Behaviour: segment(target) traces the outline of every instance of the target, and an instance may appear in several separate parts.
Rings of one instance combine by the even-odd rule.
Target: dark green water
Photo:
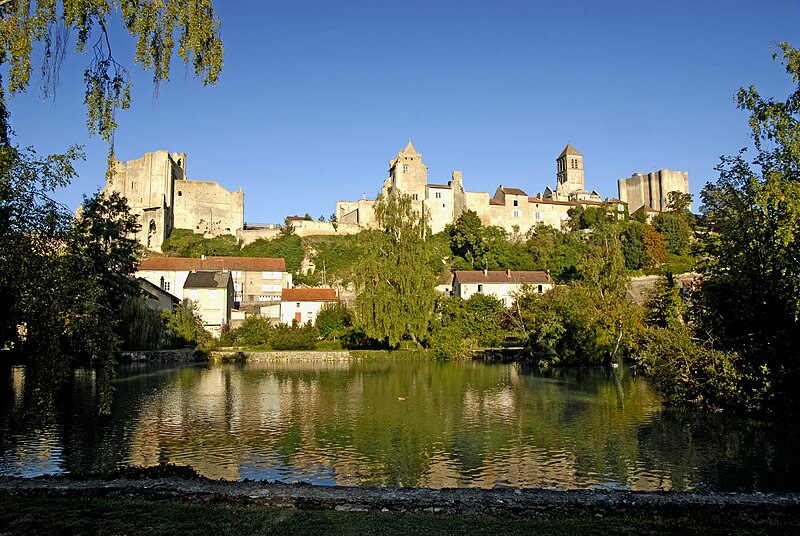
[[[189,465],[210,478],[274,480],[332,485],[467,487],[625,488],[637,490],[800,491],[797,423],[764,423],[725,416],[666,411],[649,385],[629,369],[526,370],[516,365],[491,365],[475,362],[438,363],[422,359],[381,358],[348,362],[276,362],[235,365],[167,367],[156,365],[133,365],[120,369],[111,416],[97,416],[92,374],[79,372],[53,424],[34,427],[22,416],[23,368],[4,371],[0,415],[0,474],[30,476],[48,473],[82,473],[107,470],[126,465],[154,465],[162,462]]]

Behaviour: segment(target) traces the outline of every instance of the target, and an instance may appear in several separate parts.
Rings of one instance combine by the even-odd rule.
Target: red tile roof
[[[455,271],[455,277],[461,283],[504,283],[511,284],[515,283],[520,284],[552,284],[553,282],[549,275],[543,271],[489,271],[485,273],[484,271]]]
[[[296,302],[311,301],[339,301],[339,298],[334,289],[330,288],[295,288],[291,289],[282,289],[281,296],[282,301]]]
[[[234,257],[215,257],[195,258],[171,257],[152,257],[142,261],[138,267],[138,271],[152,270],[157,271],[187,271],[200,270],[223,271],[269,271],[286,272],[284,258]]]

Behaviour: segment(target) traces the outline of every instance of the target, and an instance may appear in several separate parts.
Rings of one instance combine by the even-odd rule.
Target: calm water
[[[103,471],[126,465],[153,465],[162,462],[189,465],[210,478],[274,480],[332,485],[467,487],[621,488],[639,490],[720,490],[799,491],[800,466],[795,457],[800,435],[796,423],[770,424],[721,416],[664,410],[649,384],[628,369],[527,370],[516,365],[491,365],[470,362],[444,363],[402,358],[331,363],[277,362],[236,365],[167,367],[155,365],[128,366],[119,370],[112,416],[97,416],[92,374],[78,371],[68,400],[52,424],[35,429],[21,416],[24,372],[20,367],[0,372],[0,474],[30,476],[51,473]]]

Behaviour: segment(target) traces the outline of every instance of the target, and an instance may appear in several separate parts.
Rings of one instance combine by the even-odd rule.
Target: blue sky
[[[568,142],[583,153],[587,189],[597,189],[603,197],[617,197],[616,179],[665,167],[687,171],[696,202],[703,184],[716,178],[714,167],[722,154],[733,154],[748,143],[747,114],[736,109],[732,98],[739,87],[753,84],[764,94],[784,99],[793,86],[782,66],[770,59],[777,42],[788,41],[800,47],[800,1],[575,1],[571,2],[451,1],[301,1],[217,2],[225,49],[225,64],[219,85],[205,88],[175,59],[170,79],[154,97],[150,74],[132,62],[133,44],[116,19],[112,35],[115,58],[129,68],[134,86],[132,108],[118,115],[116,158],[129,160],[158,149],[187,153],[188,178],[217,181],[233,191],[241,186],[245,193],[245,220],[250,223],[282,222],[286,215],[330,216],[337,201],[377,195],[391,160],[411,138],[429,168],[429,182],[445,183],[453,170],[461,170],[467,190],[493,192],[499,184],[521,188],[531,196],[555,184],[555,159]],[[86,132],[82,74],[89,57],[72,53],[64,64],[56,100],[43,101],[34,81],[30,90],[11,101],[11,120],[19,145],[35,147],[40,153],[58,152],[73,144],[83,145],[88,159],[78,164],[79,178],[54,196],[73,209],[104,184],[106,145]]]

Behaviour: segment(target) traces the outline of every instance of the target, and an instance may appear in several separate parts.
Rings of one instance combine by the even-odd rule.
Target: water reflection
[[[588,488],[601,487],[633,489],[797,490],[797,464],[788,453],[797,445],[797,425],[778,426],[720,416],[663,411],[655,392],[628,369],[529,370],[515,365],[488,365],[476,362],[442,363],[413,359],[375,359],[345,362],[278,362],[173,368],[153,365],[130,366],[121,370],[111,416],[97,416],[93,375],[77,373],[58,419],[50,428],[29,429],[19,415],[24,379],[22,369],[13,369],[4,384],[0,431],[0,474],[32,475],[57,472],[83,473],[108,470],[123,465],[153,465],[163,462],[190,465],[209,478],[303,481],[328,485],[429,486]]]

